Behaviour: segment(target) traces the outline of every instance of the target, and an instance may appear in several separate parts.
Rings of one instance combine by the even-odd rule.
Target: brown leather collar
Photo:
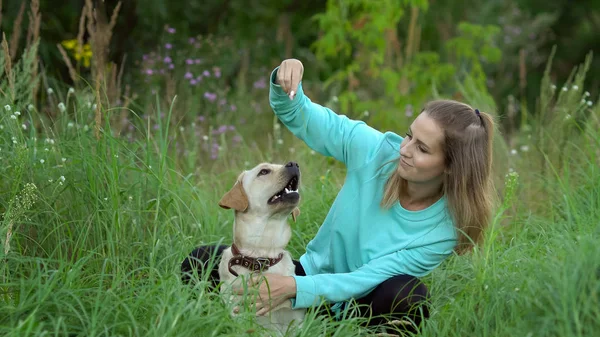
[[[267,270],[272,266],[280,262],[283,258],[283,253],[280,253],[277,258],[259,257],[256,258],[242,255],[235,243],[231,245],[231,249],[233,256],[229,261],[228,265],[228,269],[230,273],[237,277],[238,273],[233,270],[231,266],[238,265],[244,267],[248,269],[253,272],[263,271]]]

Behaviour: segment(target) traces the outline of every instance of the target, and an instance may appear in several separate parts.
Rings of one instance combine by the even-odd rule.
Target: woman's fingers
[[[301,82],[303,74],[303,69],[300,62],[299,64],[298,62],[297,66],[293,67],[291,75],[291,86],[289,94],[291,100],[292,99],[293,99],[298,90],[299,83]]]
[[[284,82],[285,74],[285,70],[286,66],[285,62],[282,62],[277,73],[277,84],[279,84],[285,92],[285,86]]]
[[[289,95],[291,100],[293,99],[298,90],[298,86],[302,79],[303,73],[303,66],[301,62],[297,60],[292,59],[282,61],[277,74],[277,83],[282,87],[283,91]]]
[[[284,82],[285,88],[284,86],[284,91],[289,94],[292,88],[292,80],[293,66],[289,65],[291,64],[285,64],[287,65],[285,70],[284,72],[285,76],[284,78]]]
[[[270,310],[270,308],[262,307],[264,308],[262,308],[256,312],[256,316],[263,316],[267,314]]]

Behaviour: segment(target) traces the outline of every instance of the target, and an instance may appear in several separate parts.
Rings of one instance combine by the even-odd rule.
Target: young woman
[[[277,117],[291,132],[318,153],[335,158],[344,163],[347,169],[346,180],[314,239],[307,245],[305,254],[297,261],[296,276],[288,277],[265,273],[268,285],[257,278],[251,282],[259,288],[260,298],[256,300],[257,313],[261,315],[286,300],[291,300],[294,308],[311,308],[324,302],[332,305],[331,309],[337,315],[349,301],[358,304],[358,314],[370,318],[369,324],[402,323],[412,322],[417,325],[430,314],[427,306],[428,290],[419,278],[428,274],[454,252],[462,254],[480,242],[484,230],[491,218],[492,206],[491,164],[494,123],[490,115],[457,101],[443,100],[429,102],[410,126],[404,138],[392,132],[382,133],[359,121],[349,119],[311,101],[302,91],[303,64],[295,59],[287,59],[272,72],[270,82],[270,104]],[[222,247],[199,247],[191,255],[204,263],[213,254],[218,254]],[[183,266],[183,272],[198,268],[186,259]]]

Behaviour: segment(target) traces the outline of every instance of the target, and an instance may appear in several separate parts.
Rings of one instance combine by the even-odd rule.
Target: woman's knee
[[[406,314],[411,315],[421,315],[426,318],[429,317],[429,310],[428,306],[429,292],[427,286],[419,279],[413,276],[399,275],[388,280],[389,294],[394,297],[390,299],[390,308],[392,313]]]
[[[386,316],[390,319],[401,319],[408,317],[416,321],[429,317],[429,309],[427,303],[429,296],[428,290],[425,284],[419,279],[415,277],[406,275],[398,275],[383,282],[364,298],[358,301],[361,304],[367,304],[370,308],[370,313],[374,316]]]

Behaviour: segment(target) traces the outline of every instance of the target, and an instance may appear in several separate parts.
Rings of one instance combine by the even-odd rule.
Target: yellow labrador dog
[[[222,198],[219,203],[222,208],[234,210],[233,245],[224,250],[219,266],[219,276],[222,283],[221,292],[230,304],[235,304],[236,296],[230,293],[234,281],[241,281],[237,276],[261,271],[289,276],[294,275],[295,267],[290,254],[286,249],[291,236],[291,228],[288,221],[290,214],[295,222],[299,212],[298,205],[300,201],[299,187],[300,181],[300,170],[297,163],[289,162],[284,165],[262,163],[251,169],[241,173],[233,187]],[[291,310],[291,301],[286,301],[266,315],[257,317],[258,323],[267,328],[284,333],[292,326],[299,326],[304,318],[306,310]]]

